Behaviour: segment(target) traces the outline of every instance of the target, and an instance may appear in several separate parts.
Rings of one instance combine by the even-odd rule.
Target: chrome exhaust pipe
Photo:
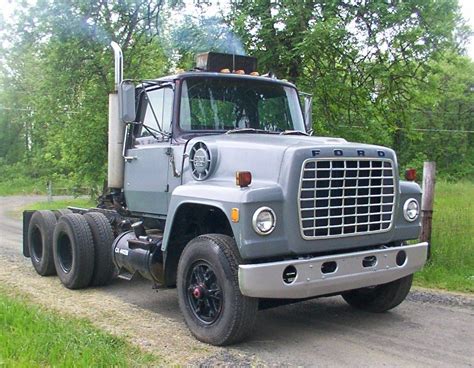
[[[125,125],[120,121],[119,110],[119,104],[118,91],[123,78],[123,56],[121,48],[117,43],[112,41],[110,46],[113,48],[115,61],[114,71],[115,77],[115,88],[114,92],[109,94],[109,106],[108,139],[108,188],[119,190],[123,187],[124,165],[124,161],[122,153],[124,146]]]
[[[113,48],[115,61],[114,73],[115,87],[115,91],[118,91],[120,84],[123,80],[123,55],[121,47],[115,42],[113,40],[110,45]]]

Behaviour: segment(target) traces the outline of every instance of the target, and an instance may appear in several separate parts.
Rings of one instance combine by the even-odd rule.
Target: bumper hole
[[[405,251],[403,250],[402,250],[398,252],[396,256],[396,264],[399,266],[403,266],[406,262],[407,256]]]
[[[293,266],[289,266],[285,268],[283,272],[283,280],[285,284],[290,284],[294,282],[296,278],[297,274],[297,271],[295,267]]]
[[[376,256],[367,256],[362,260],[362,264],[364,268],[373,267],[377,264],[377,260]]]
[[[337,263],[334,261],[329,261],[331,262],[326,262],[321,265],[321,271],[323,274],[327,274],[335,272],[337,268]]]

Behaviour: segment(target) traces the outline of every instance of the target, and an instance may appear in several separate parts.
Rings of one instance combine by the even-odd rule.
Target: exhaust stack
[[[117,92],[121,83],[123,79],[123,56],[122,51],[120,47],[116,42],[112,41],[111,46],[114,52],[114,69],[115,91]]]
[[[123,55],[120,46],[115,42],[110,42],[114,52],[115,66],[114,72],[115,80],[115,88],[114,92],[109,94],[109,110],[108,133],[108,187],[112,189],[119,189],[123,188],[124,167],[123,149],[125,130],[125,125],[120,121],[119,112],[119,105],[118,90],[123,79]]]

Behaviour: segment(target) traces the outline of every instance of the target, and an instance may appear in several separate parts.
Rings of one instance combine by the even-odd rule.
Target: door
[[[169,156],[167,155],[170,144],[171,123],[173,107],[173,89],[169,86],[147,91],[143,96],[140,121],[144,124],[136,130],[132,146],[126,150],[126,157],[124,177],[124,191],[128,209],[133,212],[161,215],[166,215],[168,209],[169,195]]]

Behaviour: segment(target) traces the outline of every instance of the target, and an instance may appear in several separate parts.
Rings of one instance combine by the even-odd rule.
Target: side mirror
[[[120,120],[124,123],[133,123],[136,119],[136,111],[135,90],[135,86],[132,81],[128,80],[124,80],[120,85],[118,90],[119,104],[119,116]]]
[[[304,99],[304,103],[303,112],[305,124],[307,132],[311,132],[313,128],[312,125],[312,102],[313,98],[311,94],[304,93],[300,93]]]

